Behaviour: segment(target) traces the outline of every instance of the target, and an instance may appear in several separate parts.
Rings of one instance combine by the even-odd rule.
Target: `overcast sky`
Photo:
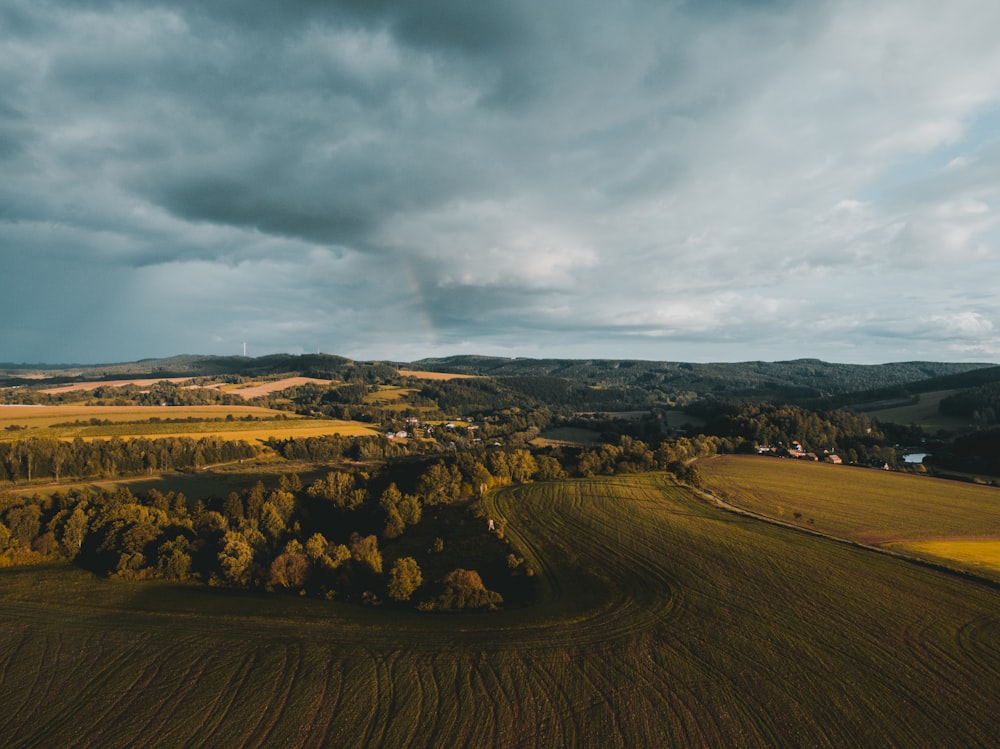
[[[0,362],[111,362],[184,353],[227,354],[320,351],[362,359],[407,360],[466,352],[507,356],[725,361],[811,357],[860,364],[914,359],[1000,361],[1000,8],[996,0],[696,0],[502,0],[409,0],[146,2],[1,0],[0,28]]]

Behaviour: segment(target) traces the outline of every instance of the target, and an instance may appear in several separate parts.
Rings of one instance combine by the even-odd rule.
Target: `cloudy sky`
[[[995,0],[549,0],[422,0],[103,2],[99,0],[2,0],[0,21],[0,362],[111,362],[184,353],[224,354],[320,351],[362,359],[408,360],[450,354],[716,361],[810,357],[864,363],[920,359],[1000,361],[1000,10]]]

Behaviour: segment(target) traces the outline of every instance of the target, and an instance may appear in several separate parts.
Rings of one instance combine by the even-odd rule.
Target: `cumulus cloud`
[[[704,359],[822,357],[856,361],[995,356],[999,308],[992,289],[998,262],[1000,52],[993,33],[1000,11],[985,0],[862,3],[858,0],[682,3],[513,2],[487,6],[444,0],[417,4],[394,1],[149,3],[134,7],[97,0],[43,3],[11,0],[0,11],[0,312],[17,323],[0,332],[0,359],[87,360],[235,350],[248,339],[258,352],[322,350],[362,357],[399,358],[462,352]],[[65,335],[59,324],[77,319],[81,334]]]

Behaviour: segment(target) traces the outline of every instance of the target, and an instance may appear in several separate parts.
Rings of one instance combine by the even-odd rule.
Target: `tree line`
[[[254,458],[260,454],[260,448],[242,440],[224,440],[213,437],[192,438],[182,437],[111,439],[86,441],[81,438],[69,442],[47,437],[31,437],[25,439],[0,443],[0,483],[30,482],[48,479],[56,482],[72,479],[110,478],[153,473],[159,471],[196,469],[211,464],[225,463]]]

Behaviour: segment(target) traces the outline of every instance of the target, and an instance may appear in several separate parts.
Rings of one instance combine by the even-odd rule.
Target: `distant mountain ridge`
[[[873,365],[844,364],[805,359],[772,362],[698,363],[619,359],[540,359],[463,355],[423,359],[412,362],[360,362],[330,354],[276,354],[259,357],[190,355],[145,359],[134,362],[85,366],[52,366],[0,365],[8,385],[31,382],[21,374],[43,369],[53,377],[48,381],[101,380],[129,377],[188,377],[230,375],[261,377],[290,373],[334,379],[353,379],[363,374],[374,379],[393,377],[395,368],[516,379],[523,385],[526,378],[559,378],[590,387],[644,390],[657,400],[688,401],[694,398],[779,400],[797,402],[839,401],[854,393],[870,394],[908,392],[968,387],[1000,380],[1000,367],[990,363],[904,362]]]
[[[689,390],[703,394],[710,392],[719,397],[783,397],[798,400],[815,399],[850,393],[896,387],[931,379],[963,375],[976,370],[997,367],[988,363],[906,362],[871,365],[828,363],[814,358],[773,362],[755,361],[731,363],[694,363],[636,360],[513,359],[479,356],[453,356],[424,359],[410,364],[415,368],[431,371],[484,375],[493,377],[552,376],[583,381],[596,386],[632,386],[672,391]]]

